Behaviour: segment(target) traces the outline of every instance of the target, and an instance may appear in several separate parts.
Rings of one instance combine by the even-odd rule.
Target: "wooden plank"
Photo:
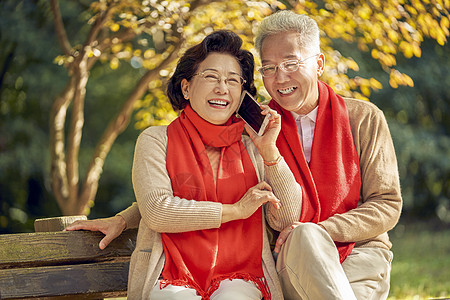
[[[68,262],[83,262],[102,261],[116,257],[130,256],[135,248],[137,229],[132,229],[125,231],[109,245],[103,250],[99,250],[98,243],[104,236],[101,232],[79,231],[66,231],[56,232],[34,233],[12,234],[0,235],[0,269],[49,265],[56,265]]]
[[[90,264],[28,268],[10,269],[4,269],[0,270],[0,299],[24,299],[34,297],[43,297],[39,299],[97,299],[107,297],[121,297],[126,296],[128,277],[129,261],[115,261],[111,262],[102,262]]]
[[[87,220],[87,217],[84,215],[76,215],[74,216],[64,216],[47,218],[35,219],[34,224],[35,232],[53,232],[62,231],[69,225],[78,220]]]

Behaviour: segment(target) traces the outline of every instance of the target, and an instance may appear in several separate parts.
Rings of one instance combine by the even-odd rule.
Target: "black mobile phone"
[[[262,110],[259,103],[255,100],[253,96],[245,90],[241,94],[240,104],[237,110],[237,115],[245,121],[253,130],[253,131],[259,135],[262,135],[264,132],[269,120],[267,115],[261,115]]]

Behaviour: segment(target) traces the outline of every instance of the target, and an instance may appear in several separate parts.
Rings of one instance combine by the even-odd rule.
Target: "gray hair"
[[[294,12],[287,10],[281,10],[263,19],[258,29],[255,40],[255,46],[261,57],[261,49],[263,41],[268,36],[285,32],[299,32],[299,37],[298,41],[300,48],[312,53],[320,53],[320,34],[318,26],[315,20],[304,14],[297,14]]]

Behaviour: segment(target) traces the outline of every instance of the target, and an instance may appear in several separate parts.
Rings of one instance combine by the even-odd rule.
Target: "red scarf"
[[[277,141],[277,145],[280,151],[301,187],[303,192],[303,201],[300,222],[310,222],[317,223],[337,214],[346,212],[356,207],[359,199],[361,183],[359,158],[355,148],[346,106],[343,98],[335,94],[333,90],[323,82],[319,81],[319,96],[318,111],[311,153],[310,166],[306,161],[300,141],[295,120],[290,112],[285,110],[274,101],[269,102],[269,106],[279,112],[282,116],[282,126],[281,133]],[[339,252],[341,264],[354,248],[354,243],[345,243],[335,242]]]
[[[209,201],[232,204],[238,201],[248,189],[259,183],[251,160],[241,140],[244,125],[242,121],[233,117],[223,126],[214,125],[204,120],[188,105],[177,119],[168,126],[167,162],[166,166],[171,179],[174,196],[199,201]],[[222,224],[220,228],[177,233],[163,233],[162,237],[165,256],[165,263],[162,275],[164,280],[163,284],[181,285],[193,288],[206,300],[219,286],[221,280],[238,278],[252,281],[257,285],[266,299],[270,299],[270,293],[264,278],[262,267],[262,247],[263,243],[262,208],[260,208],[251,217]],[[213,171],[204,146],[221,147],[221,152],[216,185],[214,181]]]

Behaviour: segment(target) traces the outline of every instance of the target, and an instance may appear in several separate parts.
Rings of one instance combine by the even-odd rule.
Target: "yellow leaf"
[[[122,44],[116,44],[112,46],[111,49],[112,53],[119,53],[117,52],[121,51],[122,48]]]
[[[286,9],[286,5],[281,2],[277,1],[278,8],[282,10]]]
[[[417,57],[421,57],[421,49],[419,45],[418,44],[414,44],[413,47],[413,51],[415,56]]]
[[[382,84],[377,80],[373,78],[371,78],[369,79],[370,85],[373,89],[382,89]]]
[[[368,87],[364,85],[365,86],[361,86],[361,91],[363,94],[364,95],[368,97],[368,95],[369,97],[371,93],[369,87]]]
[[[111,59],[110,64],[110,68],[114,70],[118,68],[120,63],[119,64],[119,59],[118,59],[115,57]]]
[[[133,56],[137,56],[137,57],[141,56],[142,52],[142,50],[140,49],[135,49],[133,52]]]
[[[398,85],[396,81],[391,78],[390,77],[389,83],[392,88],[398,88]]]
[[[444,37],[440,36],[437,38],[437,42],[442,46],[444,46],[445,42],[446,44],[447,39]]]
[[[449,19],[444,16],[443,16],[441,20],[440,21],[440,26],[443,30],[446,36],[447,35],[448,37],[449,33],[449,28],[450,24]]]
[[[144,54],[144,58],[147,59],[148,59],[154,56],[155,54],[155,50],[153,49],[149,49],[145,51]]]
[[[359,67],[357,63],[353,60],[348,60],[347,63],[348,67],[353,70],[355,71],[359,71]]]
[[[414,52],[413,49],[413,48],[409,43],[402,41],[399,46],[401,50],[406,58],[410,58],[412,57]]]
[[[371,10],[369,7],[363,6],[365,7],[362,7],[359,11],[358,9],[358,14],[362,19],[367,20],[369,19],[372,11]]]
[[[371,55],[374,59],[378,59],[380,58],[379,51],[376,49],[372,49],[371,54]]]
[[[398,43],[398,33],[396,31],[390,30],[388,32],[388,37],[393,41],[391,42]]]
[[[413,87],[414,87],[414,83],[411,77],[405,74],[403,74],[403,77],[404,81],[408,86]]]
[[[117,32],[120,28],[120,27],[117,23],[113,23],[115,24],[110,25],[110,30],[114,32]]]

